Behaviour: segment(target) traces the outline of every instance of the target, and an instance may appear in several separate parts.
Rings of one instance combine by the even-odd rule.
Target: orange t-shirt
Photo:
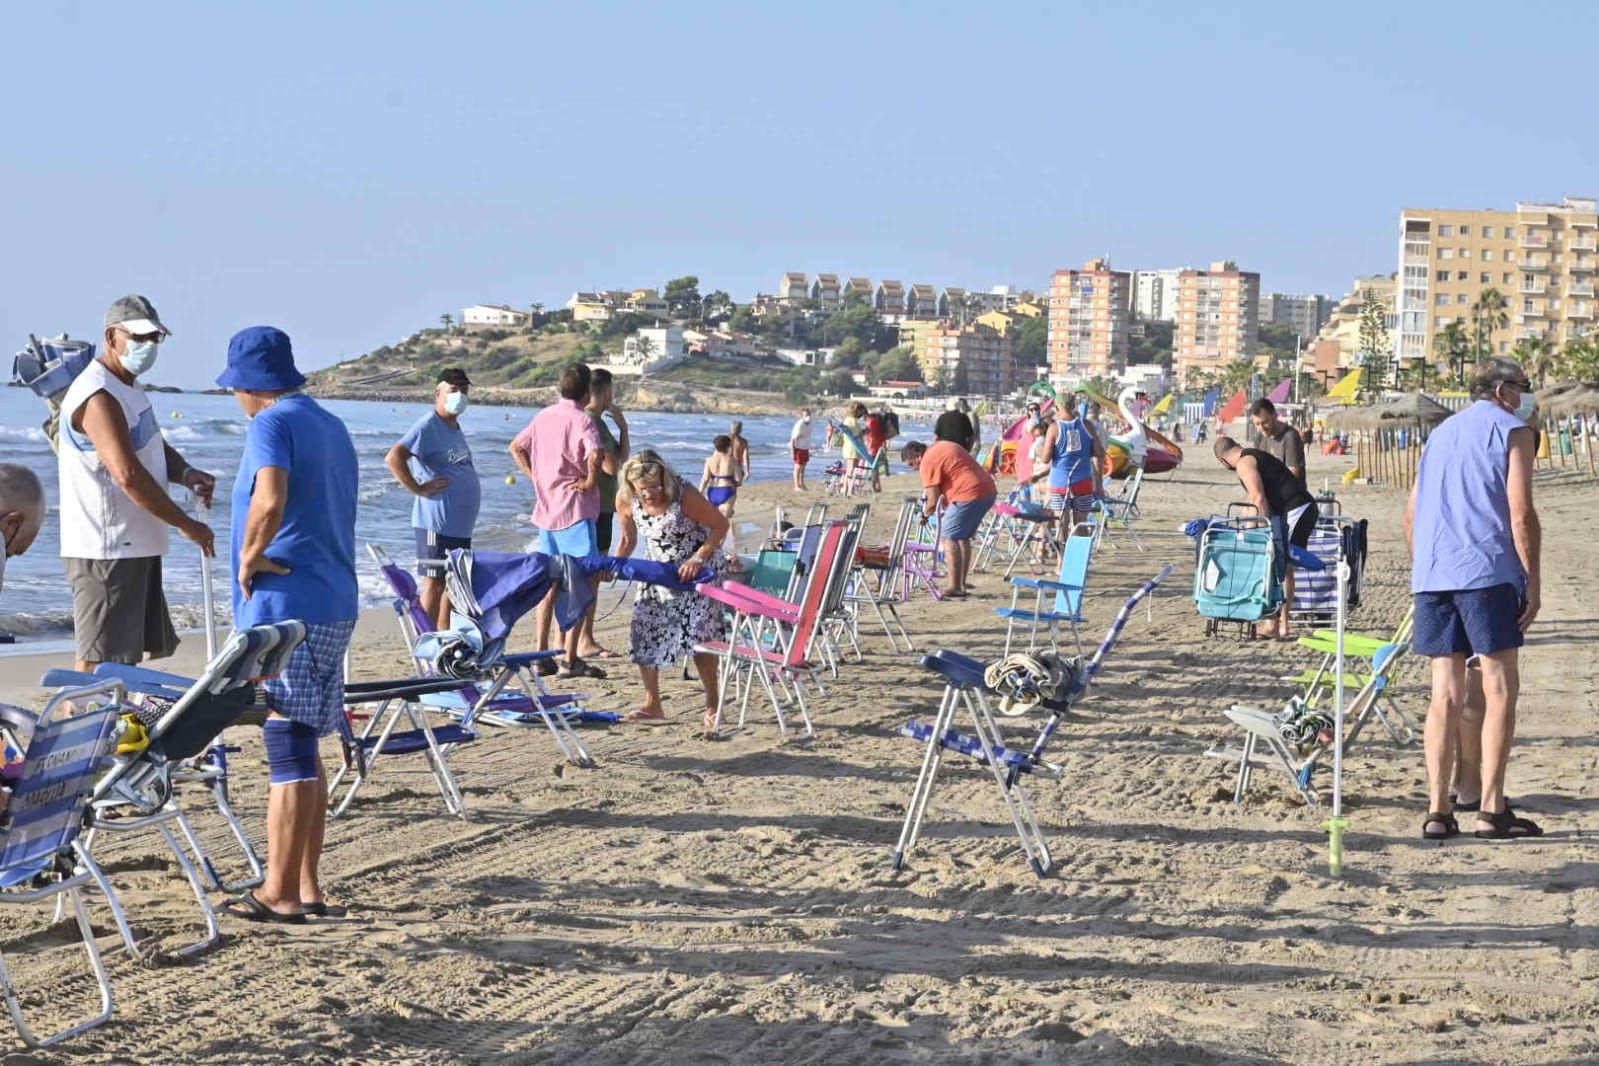
[[[971,502],[996,496],[996,487],[992,477],[965,448],[954,442],[938,441],[928,447],[920,463],[921,480],[925,487],[938,487],[946,499],[955,503]]]

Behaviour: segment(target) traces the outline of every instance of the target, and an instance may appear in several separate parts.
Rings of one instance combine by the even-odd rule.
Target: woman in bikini
[[[699,487],[706,500],[729,520],[729,529],[726,540],[726,551],[730,558],[728,570],[735,571],[742,569],[736,551],[731,520],[734,515],[737,492],[743,476],[743,471],[735,455],[733,438],[729,435],[718,435],[713,442],[713,452],[705,462]]]

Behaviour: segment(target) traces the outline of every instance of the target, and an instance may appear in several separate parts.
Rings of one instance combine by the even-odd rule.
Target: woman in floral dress
[[[622,469],[615,511],[621,538],[616,555],[630,556],[642,536],[648,558],[677,565],[681,580],[692,581],[705,567],[718,572],[725,568],[726,558],[719,549],[729,530],[729,520],[653,450],[642,449],[629,459]],[[635,723],[658,724],[666,721],[659,691],[660,670],[693,655],[706,698],[705,725],[709,729],[714,720],[717,698],[718,657],[692,651],[696,644],[727,639],[728,627],[719,604],[695,591],[676,591],[653,585],[639,586],[630,631],[630,659],[638,665],[646,693],[645,702],[624,719]]]

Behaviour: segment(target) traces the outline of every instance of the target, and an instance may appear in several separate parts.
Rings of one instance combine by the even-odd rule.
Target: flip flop
[[[308,917],[331,918],[342,918],[348,916],[348,908],[340,905],[331,905],[322,900],[302,905],[302,913]]]
[[[636,709],[624,715],[621,719],[623,723],[655,727],[671,724],[671,720],[662,715],[657,716],[644,714],[641,710]]]
[[[271,924],[305,924],[307,914],[303,911],[288,913],[276,912],[259,900],[252,890],[246,890],[242,895],[226,902],[223,909],[231,915],[248,921]]]
[[[623,654],[619,652],[609,649],[600,649],[600,650],[583,656],[584,659],[617,660],[623,658]]]

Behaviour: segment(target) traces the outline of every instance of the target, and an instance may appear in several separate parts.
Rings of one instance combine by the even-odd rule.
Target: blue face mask
[[[1514,413],[1515,417],[1523,421],[1527,421],[1533,415],[1536,405],[1535,397],[1529,392],[1522,392]]]
[[[459,392],[453,392],[446,395],[444,399],[444,409],[452,418],[460,415],[468,408],[468,398],[466,394]]]
[[[157,360],[159,345],[155,342],[148,341],[144,342],[130,342],[120,357],[124,369],[134,376],[142,375],[154,366]]]

